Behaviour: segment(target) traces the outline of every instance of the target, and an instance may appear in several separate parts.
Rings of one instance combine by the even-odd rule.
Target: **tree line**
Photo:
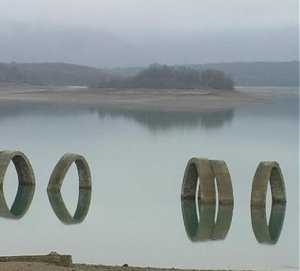
[[[165,89],[175,88],[176,89],[193,89],[197,88],[218,89],[227,89],[229,90],[234,89],[234,81],[222,71],[211,69],[201,71],[187,67],[181,66],[171,66],[156,64],[152,64],[147,68],[139,72],[137,75],[125,78],[117,78],[101,83],[98,87],[109,88],[142,88]]]

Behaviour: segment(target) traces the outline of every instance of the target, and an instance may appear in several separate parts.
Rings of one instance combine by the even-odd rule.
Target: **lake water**
[[[117,111],[109,112],[95,108],[88,108],[33,105],[18,105],[0,106],[0,149],[20,150],[28,156],[33,166],[36,178],[36,187],[33,200],[26,214],[17,220],[0,217],[1,240],[0,255],[46,254],[52,251],[73,255],[73,261],[103,264],[122,264],[164,267],[205,268],[286,268],[299,266],[299,123],[297,90],[286,88],[287,95],[278,94],[271,102],[251,104],[222,112],[208,113],[166,113]],[[188,160],[195,156],[226,161],[232,178],[234,197],[234,205],[231,224],[226,238],[222,240],[191,242],[184,225],[180,195],[183,174]],[[88,214],[82,223],[71,225],[63,224],[54,213],[48,200],[47,187],[50,175],[56,163],[66,151],[83,155],[88,161],[92,175],[92,194]],[[286,185],[287,203],[281,232],[277,244],[262,244],[257,241],[252,228],[250,209],[251,184],[258,163],[265,160],[276,160],[280,165]],[[73,165],[62,186],[62,195],[67,206],[71,211],[75,211],[78,195],[78,181],[76,169]],[[18,184],[14,168],[11,164],[5,178],[4,191],[7,202],[12,204]],[[268,195],[268,213],[270,213],[270,195]]]

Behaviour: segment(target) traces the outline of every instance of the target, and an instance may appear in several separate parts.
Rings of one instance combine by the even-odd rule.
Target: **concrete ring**
[[[48,197],[53,210],[57,217],[65,224],[74,224],[81,223],[87,215],[89,209],[91,198],[91,175],[90,170],[88,164],[86,160],[83,156],[76,154],[70,153],[66,153],[58,162],[55,167],[51,175],[48,186]],[[79,178],[79,195],[76,210],[73,217],[69,212],[63,200],[60,190],[64,179],[66,174],[73,162],[75,163],[77,170]]]
[[[35,178],[33,170],[29,160],[24,153],[17,151],[10,151],[6,150],[0,152],[0,188],[3,188],[3,184],[6,172],[11,161],[14,163],[15,168],[17,172],[19,185],[35,185]]]
[[[286,194],[284,180],[280,167],[278,163],[274,161],[264,161],[259,163],[255,175],[253,179],[251,197],[251,206],[259,206],[265,208],[266,202],[268,183],[270,183],[272,196],[272,203],[275,204],[279,203],[280,204],[286,204]]]
[[[29,160],[24,153],[17,151],[13,151],[5,150],[0,152],[0,216],[5,218],[18,219],[22,218],[28,210],[31,204],[34,195],[35,187],[35,178],[33,170]],[[19,182],[17,193],[15,197],[14,201],[11,207],[8,206],[5,199],[3,188],[4,181],[6,172],[11,161],[12,161],[15,167],[18,177],[18,184]]]
[[[90,170],[88,164],[86,160],[83,156],[77,154],[71,153],[67,153],[62,156],[62,157],[58,162],[55,167],[50,177],[47,190],[55,191],[59,191],[61,188],[64,178],[72,163],[74,162],[77,168],[79,179],[79,188],[86,189],[91,189],[91,175]]]
[[[233,205],[234,200],[232,184],[231,177],[227,166],[225,161],[219,160],[212,160],[196,158],[193,158],[189,160],[185,170],[182,186],[181,195],[181,199],[195,199],[198,184],[199,182],[199,189],[197,197],[203,203],[207,203],[216,204],[216,187],[217,185],[218,197],[218,203],[224,205]],[[216,186],[215,183],[215,178],[216,180]]]
[[[209,159],[191,158],[188,162],[185,170],[184,175],[182,186],[181,195],[181,199],[195,199],[196,197],[197,185],[199,188],[197,198],[203,202],[208,203],[215,204],[216,200],[216,193],[213,174]],[[199,187],[198,185],[198,178],[199,180]]]
[[[233,189],[232,184],[230,173],[226,163],[222,160],[210,160],[210,163],[212,168],[213,174],[216,179],[216,183],[218,192],[218,201],[220,205],[233,205],[234,201]]]

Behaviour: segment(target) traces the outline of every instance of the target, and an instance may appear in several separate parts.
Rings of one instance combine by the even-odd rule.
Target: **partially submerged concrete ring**
[[[215,183],[214,179],[216,178],[216,182],[218,191],[218,199],[220,204],[233,204],[233,192],[231,179],[228,168],[225,162],[220,160],[211,160],[199,158],[193,158],[189,160],[185,170],[182,186],[181,195],[181,199],[195,199],[197,190],[198,180],[199,178],[199,189],[197,197],[201,202],[215,204],[216,202],[216,190]]]
[[[91,189],[91,175],[90,170],[88,164],[86,160],[83,156],[77,154],[71,153],[67,153],[62,156],[62,157],[58,162],[55,167],[51,175],[48,186],[48,190],[60,191],[64,179],[66,174],[73,162],[74,162],[77,168],[79,179],[79,188],[82,189]]]
[[[259,163],[255,175],[253,179],[251,197],[251,206],[256,206],[265,207],[266,203],[266,199],[267,193],[268,183],[270,183],[272,196],[272,204],[286,204],[286,194],[284,180],[280,167],[278,163],[274,161],[264,161]]]
[[[33,170],[29,160],[24,153],[17,151],[12,151],[6,150],[0,152],[0,188],[2,188],[6,172],[11,161],[13,162],[18,176],[19,185],[35,185],[35,178]]]
[[[29,208],[33,198],[35,189],[35,179],[33,170],[29,160],[24,153],[17,151],[12,151],[6,150],[4,151],[0,151],[0,216],[7,218],[20,219],[26,213]],[[13,161],[13,163],[17,172],[19,185],[18,186],[18,190],[13,203],[11,207],[8,206],[6,202],[3,189],[3,185],[5,177],[6,172],[11,161]]]
[[[81,223],[84,220],[88,213],[90,205],[91,199],[91,190],[87,189],[79,189],[79,195],[77,207],[75,212],[73,216],[70,214],[64,202],[61,194],[60,191],[52,191],[48,190],[48,197],[53,210],[56,215],[61,222],[66,225],[77,224]]]
[[[83,156],[76,154],[68,153],[63,155],[63,156],[56,165],[51,175],[50,180],[48,186],[48,197],[53,210],[58,218],[65,224],[74,224],[81,223],[87,215],[89,209],[91,198],[91,175],[90,170],[88,164],[86,160]],[[68,211],[64,202],[60,191],[64,178],[72,163],[75,163],[78,172],[79,180],[79,194],[77,206],[76,210],[73,216]]]
[[[210,160],[210,162],[214,177],[216,178],[216,182],[218,191],[218,198],[219,204],[226,205],[233,205],[234,201],[233,189],[232,184],[230,173],[226,163],[222,160]]]
[[[181,195],[181,199],[195,199],[197,190],[198,180],[199,178],[199,186],[197,198],[199,198],[202,202],[215,204],[216,200],[216,193],[213,173],[211,169],[210,162],[208,159],[197,158],[193,158],[189,160],[185,170],[182,186]]]

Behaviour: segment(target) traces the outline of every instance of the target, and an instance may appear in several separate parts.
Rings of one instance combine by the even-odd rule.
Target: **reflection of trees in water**
[[[9,118],[27,115],[52,116],[65,116],[85,114],[91,112],[96,112],[100,118],[108,116],[115,117],[123,117],[134,120],[152,130],[165,130],[173,128],[192,128],[197,126],[201,126],[208,129],[219,128],[231,122],[234,116],[234,109],[229,109],[221,111],[209,112],[168,112],[152,111],[136,110],[118,109],[94,107],[80,105],[52,105],[28,103],[22,104],[11,103],[0,106],[0,121]]]
[[[153,111],[121,110],[105,110],[97,109],[98,115],[102,118],[107,116],[118,117],[125,117],[129,119],[132,119],[141,124],[147,127],[151,130],[165,130],[173,128],[189,127],[194,128],[192,127],[200,126],[208,129],[219,128],[232,121],[234,116],[234,110],[230,109],[222,111],[210,112],[165,112]]]

